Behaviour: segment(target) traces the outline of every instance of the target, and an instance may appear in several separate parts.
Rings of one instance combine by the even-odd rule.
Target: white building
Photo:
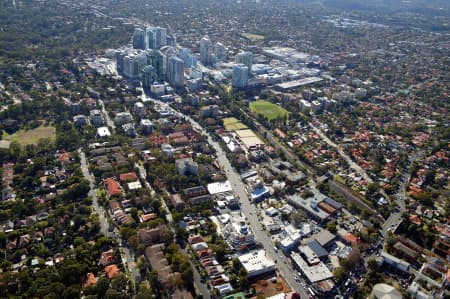
[[[111,134],[108,128],[109,127],[99,127],[97,130],[97,136],[102,137],[109,137]]]
[[[144,115],[145,117],[145,107],[143,103],[141,102],[136,102],[133,109],[134,113],[137,117],[142,118]]]
[[[229,219],[229,223],[224,226],[223,232],[223,236],[227,242],[234,251],[242,251],[248,249],[256,244],[254,237],[250,229],[246,224],[244,218],[239,216],[234,215]]]
[[[224,193],[232,191],[231,183],[227,180],[227,181],[211,183],[207,185],[207,189],[209,193],[209,194],[214,195],[222,193]]]
[[[302,258],[300,254],[294,252],[291,253],[291,257],[303,275],[307,278],[308,282],[313,283],[319,282],[324,280],[331,279],[334,277],[332,273],[324,263],[320,262],[314,265],[310,265]]]
[[[247,278],[251,278],[271,272],[275,271],[275,265],[274,261],[269,258],[264,250],[260,250],[256,251],[253,251],[249,253],[242,255],[238,257],[242,265],[245,269],[247,273]]]
[[[280,243],[281,250],[286,253],[296,248],[298,245],[302,237],[301,231],[297,229],[291,224],[285,227],[282,233],[283,239],[281,239],[279,245]]]

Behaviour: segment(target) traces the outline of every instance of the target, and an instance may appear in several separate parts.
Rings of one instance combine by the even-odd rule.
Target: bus
[[[311,295],[311,296],[315,296],[315,292],[311,289],[313,288],[308,287],[307,289]]]

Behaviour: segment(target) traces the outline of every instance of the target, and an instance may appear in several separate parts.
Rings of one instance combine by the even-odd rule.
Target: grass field
[[[223,121],[226,130],[230,131],[244,129],[248,127],[242,123],[237,119],[233,117],[229,117],[231,118],[224,118]]]
[[[250,103],[250,108],[252,112],[256,114],[260,114],[269,119],[269,121],[277,119],[283,118],[288,115],[289,115],[289,112],[283,108],[270,102],[262,100],[260,100]]]
[[[263,35],[259,35],[250,33],[241,33],[242,36],[246,38],[251,40],[256,41],[264,40],[264,36]]]
[[[4,132],[3,135],[3,140],[14,141],[18,142],[20,145],[24,146],[28,144],[37,144],[38,140],[44,138],[50,138],[53,142],[56,138],[56,131],[55,127],[51,126],[41,126],[31,130],[20,130],[11,135]]]

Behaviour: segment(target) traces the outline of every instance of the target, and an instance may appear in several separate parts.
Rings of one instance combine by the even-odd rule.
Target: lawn
[[[254,102],[250,103],[250,107],[251,111],[255,114],[259,114],[269,119],[269,121],[283,118],[288,115],[289,115],[289,112],[283,108],[270,102],[262,100],[259,100]]]
[[[255,34],[249,33],[241,33],[242,36],[253,41],[257,41],[264,40],[264,36],[262,35]]]
[[[11,135],[4,132],[3,135],[3,139],[5,140],[18,142],[20,145],[24,146],[28,144],[37,144],[39,139],[48,138],[53,141],[56,139],[56,131],[55,127],[51,126],[41,126],[31,130],[20,130]]]
[[[248,127],[242,123],[237,119],[233,117],[229,117],[231,118],[225,118],[223,119],[224,127],[229,131],[244,129],[245,129]]]

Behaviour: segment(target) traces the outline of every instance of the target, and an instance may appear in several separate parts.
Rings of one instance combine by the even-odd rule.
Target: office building
[[[157,49],[156,46],[156,31],[154,27],[147,27],[145,31],[146,44],[146,48],[153,49]]]
[[[248,67],[243,64],[237,64],[233,66],[232,81],[232,86],[238,88],[244,88],[247,86],[248,76]]]
[[[171,85],[176,88],[183,87],[184,83],[184,61],[179,58],[175,56],[171,56],[169,59],[168,66],[168,80]]]
[[[176,47],[176,37],[172,35],[167,35],[167,39],[166,39],[168,47],[169,46]]]
[[[162,47],[167,45],[167,30],[166,28],[156,27],[148,27],[145,32],[146,42],[146,44],[147,48],[154,49],[159,49]]]
[[[226,60],[227,56],[227,51],[225,47],[222,43],[216,43],[214,46],[214,51],[215,57],[217,61],[221,61],[222,62]]]
[[[142,78],[142,73],[143,69],[147,64],[147,53],[143,51],[135,51],[137,52],[130,53],[124,57],[123,66],[123,74],[127,79],[136,80]]]
[[[244,64],[246,67],[247,65],[249,75],[250,75],[252,68],[253,58],[253,54],[250,52],[241,52],[243,53],[238,53],[235,58],[236,65],[237,64]]]
[[[200,79],[191,79],[186,81],[188,90],[192,92],[198,91],[202,86],[202,80]]]
[[[200,40],[200,60],[205,66],[209,66],[213,64],[214,60],[213,50],[213,46],[211,40],[206,36]]]
[[[145,35],[145,31],[143,29],[139,28],[135,28],[133,35],[132,42],[134,50],[135,49],[140,49],[144,50],[146,47]]]
[[[179,52],[179,57],[183,60],[185,69],[186,68],[190,68],[198,66],[197,65],[197,60],[195,55],[191,53],[190,49],[186,48],[182,48]]]
[[[155,68],[153,66],[149,65],[148,65],[143,68],[143,81],[142,79],[143,87],[146,88],[150,88],[153,83],[158,80],[157,72]]]
[[[126,55],[123,51],[117,50],[115,53],[116,64],[117,70],[118,73],[121,74],[123,70],[124,60],[124,58]]]
[[[165,28],[157,27],[156,30],[156,47],[159,48],[160,48],[167,45],[167,29]]]
[[[167,55],[162,52],[158,50],[154,53],[154,57],[153,66],[156,70],[157,75],[160,80],[164,80],[166,76],[167,72]]]

